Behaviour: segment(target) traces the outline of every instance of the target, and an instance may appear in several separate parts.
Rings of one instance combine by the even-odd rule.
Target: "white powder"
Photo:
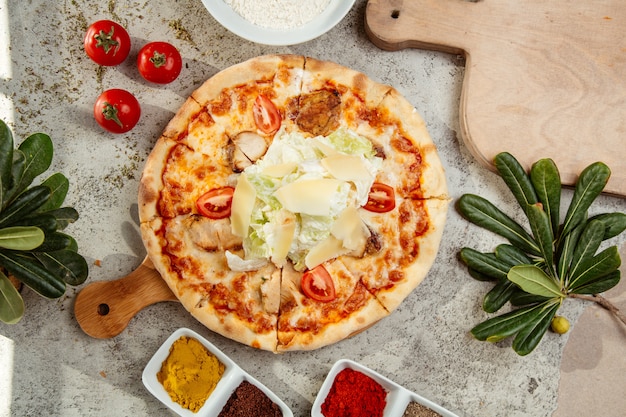
[[[242,17],[255,25],[275,29],[289,29],[302,26],[309,22],[323,12],[330,2],[330,0],[223,0],[230,6]]]

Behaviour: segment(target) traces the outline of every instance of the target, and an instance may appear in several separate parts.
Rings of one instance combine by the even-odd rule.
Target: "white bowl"
[[[331,29],[342,20],[352,7],[356,0],[330,0],[329,4],[323,12],[311,21],[302,26],[285,30],[273,29],[259,26],[250,22],[237,13],[234,9],[222,0],[202,0],[202,2],[211,15],[226,28],[235,34],[247,40],[262,44],[280,46],[293,45],[305,42],[320,36]]]
[[[179,416],[188,417],[206,417],[218,415],[232,394],[242,381],[246,380],[261,389],[282,411],[284,417],[293,417],[293,413],[278,396],[238,366],[227,356],[217,348],[197,333],[189,329],[181,328],[174,332],[160,347],[147,364],[142,375],[142,381],[149,392]],[[199,411],[195,413],[173,401],[162,385],[157,379],[157,374],[160,370],[163,362],[168,357],[171,345],[182,336],[192,337],[199,341],[225,365],[224,373],[215,388]]]
[[[311,417],[323,417],[321,407],[327,396],[331,388],[338,373],[347,368],[360,372],[370,377],[377,382],[387,391],[386,404],[383,415],[385,417],[402,417],[403,413],[410,402],[416,402],[438,413],[444,417],[458,417],[457,415],[430,401],[408,390],[376,372],[351,360],[343,359],[336,362],[329,372],[314,402],[311,413]]]

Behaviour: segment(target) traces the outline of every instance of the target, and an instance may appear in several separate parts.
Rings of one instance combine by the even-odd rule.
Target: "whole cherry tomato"
[[[305,271],[301,280],[301,288],[303,293],[308,297],[315,300],[323,302],[329,302],[337,298],[333,281],[330,275],[323,265],[319,265],[312,269]]]
[[[196,206],[198,210],[203,216],[214,219],[221,219],[230,216],[233,196],[235,188],[227,186],[228,187],[217,188],[209,191],[202,195],[196,202]]]
[[[369,211],[380,213],[391,211],[395,208],[395,194],[394,189],[390,186],[382,183],[374,182],[368,195],[368,200],[363,208]]]
[[[253,115],[255,123],[261,131],[267,134],[273,133],[279,129],[282,119],[280,114],[272,101],[263,95],[258,95],[253,105]]]
[[[124,133],[132,129],[137,123],[140,117],[141,111],[139,102],[132,94],[125,90],[119,89],[111,89],[103,92],[98,98],[94,106],[94,116],[97,122],[105,129],[114,133]]]
[[[176,79],[180,73],[182,68],[182,59],[178,50],[172,45],[166,42],[150,42],[141,48],[138,54],[137,63],[138,69],[143,78],[151,82],[162,84],[170,83]]]
[[[99,20],[90,25],[84,37],[84,48],[87,54],[93,61],[102,66],[113,66],[118,65],[124,61],[130,52],[131,46],[131,41],[128,33],[124,27],[114,21],[108,20]]]

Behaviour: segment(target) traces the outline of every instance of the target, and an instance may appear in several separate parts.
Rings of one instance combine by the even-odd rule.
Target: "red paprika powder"
[[[338,373],[330,390],[324,402],[321,407],[322,414],[326,417],[382,417],[386,402],[387,391],[377,382],[368,376],[358,371],[347,368]]]

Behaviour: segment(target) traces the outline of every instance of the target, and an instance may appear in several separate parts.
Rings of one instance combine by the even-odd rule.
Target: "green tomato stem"
[[[118,112],[117,108],[113,105],[105,101],[104,106],[102,112],[106,120],[113,120],[118,126],[123,127],[123,125],[118,116]]]

